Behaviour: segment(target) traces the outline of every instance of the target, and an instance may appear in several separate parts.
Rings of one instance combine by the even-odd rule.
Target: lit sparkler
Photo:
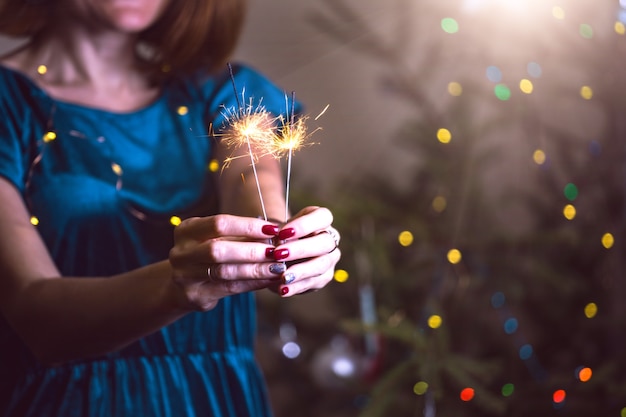
[[[247,145],[263,213],[264,219],[268,220],[256,169],[256,160],[263,156],[272,156],[277,159],[287,156],[287,171],[285,205],[285,222],[289,217],[289,200],[292,154],[307,144],[307,140],[321,127],[309,133],[306,123],[308,116],[295,117],[295,93],[292,93],[291,106],[287,95],[285,98],[287,111],[285,116],[273,117],[260,103],[254,107],[252,100],[243,107],[237,94],[237,109],[226,109],[224,114],[228,128],[222,136],[222,141],[226,146],[233,147]],[[237,91],[231,65],[228,64],[232,84],[236,95]],[[230,156],[224,162],[224,168],[235,158]],[[315,119],[316,120],[323,115],[329,106],[327,105]],[[255,155],[252,149],[253,143],[259,154]],[[245,89],[241,97],[243,98],[245,93]]]
[[[238,95],[231,64],[228,63],[230,77],[237,100],[237,109],[226,109],[224,114],[228,128],[222,138],[222,140],[226,146],[240,146],[247,145],[249,155],[262,210],[264,220],[268,220],[256,168],[256,161],[252,149],[252,141],[262,143],[266,142],[273,135],[273,131],[275,120],[266,110],[261,104],[254,106],[252,100],[243,107]],[[229,157],[224,162],[224,168],[232,161],[233,157]],[[242,92],[242,102],[245,95],[245,88]]]

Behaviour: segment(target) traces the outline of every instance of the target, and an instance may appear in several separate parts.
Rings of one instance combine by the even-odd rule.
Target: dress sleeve
[[[0,71],[0,175],[10,181],[20,192],[24,191],[29,163],[28,162],[32,155],[28,140],[33,134],[36,129],[33,122],[33,113],[28,103],[28,97],[20,86],[19,82],[8,80],[4,71]]]

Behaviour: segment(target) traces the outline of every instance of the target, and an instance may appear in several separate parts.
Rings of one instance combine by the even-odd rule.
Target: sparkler
[[[228,128],[221,141],[227,146],[240,146],[247,145],[248,153],[250,158],[263,213],[264,219],[268,220],[256,169],[256,160],[260,157],[270,155],[277,159],[287,156],[287,171],[285,201],[285,222],[289,217],[289,202],[292,156],[294,152],[307,144],[306,142],[320,127],[309,133],[306,124],[308,116],[295,117],[295,92],[291,96],[291,106],[289,102],[289,97],[285,94],[286,110],[286,116],[273,117],[261,104],[254,106],[252,100],[243,107],[239,99],[232,69],[229,62],[230,77],[237,99],[237,110],[226,109],[225,117]],[[252,150],[252,143],[261,154],[255,156]],[[327,105],[315,119],[316,120],[323,115],[329,106]],[[224,164],[225,168],[233,158],[227,158]],[[276,128],[277,120],[280,126]],[[244,97],[245,89],[241,96]]]
[[[253,106],[252,99],[244,108],[239,98],[231,64],[228,63],[230,77],[236,97],[237,103],[237,110],[226,109],[225,117],[229,128],[224,136],[222,140],[226,146],[238,146],[247,145],[249,155],[262,210],[264,220],[268,220],[256,168],[255,156],[252,151],[251,137],[256,142],[262,143],[270,139],[273,133],[274,120],[261,104]],[[224,163],[225,168],[233,159],[229,158]],[[242,92],[242,100],[245,95],[245,88]]]

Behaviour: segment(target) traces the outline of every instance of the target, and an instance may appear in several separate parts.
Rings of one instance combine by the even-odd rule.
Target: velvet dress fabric
[[[0,66],[0,175],[10,181],[23,196],[32,218],[62,275],[87,277],[108,276],[165,259],[173,243],[171,218],[213,214],[220,208],[216,196],[216,171],[209,169],[216,137],[208,134],[211,126],[218,132],[229,110],[237,111],[237,97],[227,71],[210,77],[193,77],[169,80],[156,100],[142,109],[127,113],[115,113],[75,104],[54,99],[23,74]],[[0,315],[0,417],[148,417],[271,416],[263,375],[254,359],[255,305],[253,293],[224,298],[213,311],[191,314],[120,351],[100,357],[47,367],[37,361]],[[251,67],[235,66],[233,73],[240,94],[246,90],[245,104],[260,103],[274,115],[286,112],[285,93]]]

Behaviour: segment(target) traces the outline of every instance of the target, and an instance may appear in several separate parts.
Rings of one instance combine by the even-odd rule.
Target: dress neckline
[[[125,117],[138,115],[149,111],[160,103],[164,97],[166,82],[156,96],[148,103],[134,110],[122,112],[109,110],[57,98],[51,95],[28,75],[21,71],[0,63],[0,70],[7,72],[15,76],[20,78],[28,84],[32,92],[58,106],[81,111],[94,113],[102,115],[106,115],[120,117]]]

